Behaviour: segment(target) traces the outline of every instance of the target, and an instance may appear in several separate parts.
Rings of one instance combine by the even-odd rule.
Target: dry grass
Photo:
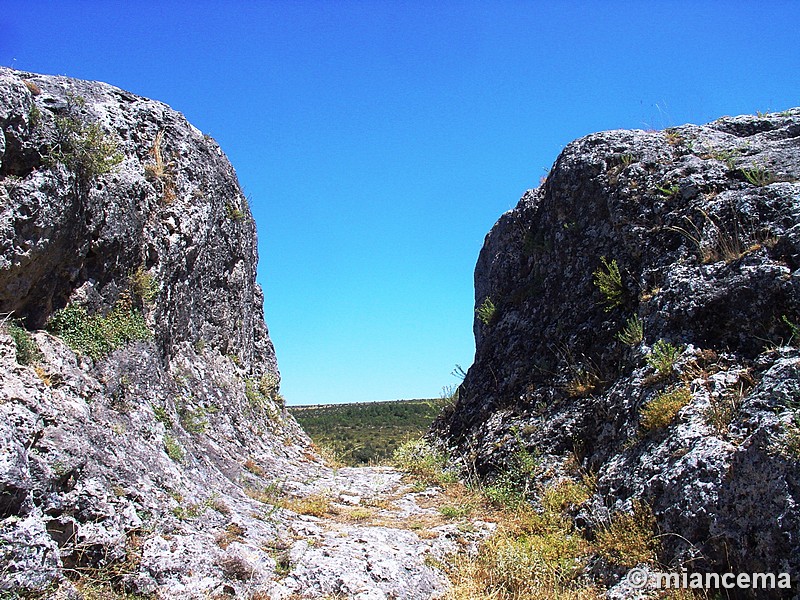
[[[680,387],[669,391],[660,393],[652,400],[642,407],[640,424],[643,429],[650,431],[661,428],[666,427],[671,424],[681,409],[690,403],[692,395],[688,387]]]
[[[156,135],[152,146],[149,152],[154,161],[144,166],[146,175],[159,182],[161,186],[162,198],[165,203],[169,203],[176,199],[175,170],[175,161],[165,161],[163,156],[161,147],[165,130],[160,130]]]
[[[628,568],[644,563],[654,564],[657,560],[657,556],[660,546],[656,533],[656,523],[652,511],[643,501],[632,501],[632,513],[618,513],[612,517],[610,524],[598,533],[595,547],[598,554],[613,564]]]
[[[256,476],[261,477],[264,475],[264,470],[252,459],[248,458],[243,465],[245,469]]]
[[[225,527],[224,531],[219,533],[215,538],[215,542],[220,548],[225,549],[233,542],[242,540],[245,534],[247,529],[235,523],[231,523]]]
[[[579,370],[575,375],[563,388],[569,396],[573,398],[580,398],[589,396],[597,389],[602,382],[599,376],[594,371]]]
[[[34,82],[30,80],[23,80],[23,82],[26,87],[31,93],[34,96],[39,96],[42,92],[41,88]]]
[[[283,500],[281,504],[283,508],[301,514],[321,517],[331,514],[335,514],[332,504],[331,498],[323,494],[312,494],[302,498],[287,498]]]

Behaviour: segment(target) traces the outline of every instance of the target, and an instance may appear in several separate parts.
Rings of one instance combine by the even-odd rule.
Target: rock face
[[[452,453],[490,480],[504,471],[520,446],[541,458],[540,484],[565,472],[569,461],[596,475],[596,494],[575,522],[591,533],[615,511],[628,509],[635,498],[651,506],[662,534],[663,564],[697,571],[790,572],[794,583],[800,581],[799,440],[800,357],[800,108],[777,114],[723,118],[704,126],[687,125],[662,132],[613,131],[591,135],[566,146],[543,185],[525,193],[515,208],[502,216],[487,236],[476,267],[476,359],[460,389],[457,406],[435,424],[435,432]],[[665,399],[680,400],[672,411],[663,408]]]
[[[62,308],[79,294],[93,308],[111,307],[125,289],[125,283],[136,270],[152,278],[158,289],[148,313],[149,322],[160,324],[155,330],[157,347],[162,356],[172,356],[183,342],[199,343],[237,357],[247,371],[277,373],[274,351],[263,321],[262,294],[254,279],[257,260],[255,226],[233,170],[218,145],[187,122],[184,117],[163,104],[135,96],[106,84],[27,74],[0,69],[0,122],[4,135],[0,143],[2,185],[0,195],[0,312],[14,314],[32,328],[41,328],[55,309]]]

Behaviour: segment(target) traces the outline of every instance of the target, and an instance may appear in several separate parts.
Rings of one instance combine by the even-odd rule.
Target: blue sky
[[[536,186],[567,142],[593,131],[620,128],[660,129],[689,122],[702,123],[726,114],[754,113],[800,105],[800,2],[647,2],[451,2],[447,1],[147,2],[6,0],[0,19],[0,64],[25,70],[101,80],[169,104],[220,143],[236,169],[257,222],[260,254],[259,280],[266,292],[265,312],[283,376],[283,393],[291,405],[438,396],[442,387],[458,382],[449,374],[456,363],[468,368],[474,356],[472,271],[484,237],[499,215],[512,207],[525,190]]]

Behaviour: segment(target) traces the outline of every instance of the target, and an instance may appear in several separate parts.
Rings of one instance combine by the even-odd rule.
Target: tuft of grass
[[[792,414],[792,422],[785,425],[782,438],[781,453],[789,459],[800,462],[800,424],[800,411],[794,411]]]
[[[502,507],[495,516],[498,526],[494,533],[483,541],[475,555],[457,557],[453,566],[444,566],[453,585],[445,598],[449,600],[488,598],[500,600],[597,599],[604,597],[600,590],[583,580],[582,575],[591,559],[592,546],[574,527],[571,520],[562,513],[563,509],[588,496],[583,483],[561,482],[543,490],[543,511],[537,512],[527,503]]]
[[[637,346],[644,340],[644,324],[637,314],[627,320],[626,324],[616,336],[619,341],[631,347]]]
[[[207,411],[201,407],[193,410],[183,405],[178,412],[181,425],[186,432],[200,434],[206,431],[208,426]]]
[[[44,358],[39,347],[29,332],[24,327],[19,320],[13,320],[5,323],[3,327],[8,334],[12,337],[16,346],[16,359],[19,364],[29,366],[35,364]]]
[[[225,203],[225,211],[226,217],[230,220],[238,222],[244,221],[246,217],[246,213],[240,208],[229,202]]]
[[[152,404],[151,404],[156,420],[164,424],[165,428],[169,429],[173,426],[173,422],[166,408]]]
[[[564,388],[568,395],[573,398],[582,398],[591,395],[598,387],[602,382],[598,374],[592,370],[579,369],[573,378],[566,384]]]
[[[800,326],[789,319],[786,315],[782,315],[782,322],[787,325],[790,331],[790,337],[786,345],[794,345],[800,342]]]
[[[707,425],[712,428],[718,436],[725,436],[729,431],[730,425],[739,413],[743,394],[739,391],[733,393],[725,394],[715,398],[712,398],[708,407],[703,414]]]
[[[153,162],[146,164],[144,168],[146,176],[150,179],[157,181],[161,187],[162,198],[165,203],[169,203],[176,199],[175,166],[175,161],[165,161],[161,149],[164,134],[164,130],[157,131],[157,133],[149,153],[153,158]]]
[[[474,507],[471,503],[465,503],[464,504],[452,505],[444,505],[439,508],[439,513],[443,516],[449,519],[458,519],[466,517],[473,511]]]
[[[593,277],[594,283],[603,295],[606,306],[604,311],[608,312],[618,306],[622,306],[624,299],[625,289],[622,283],[621,274],[616,259],[614,259],[609,263],[605,256],[601,257],[602,266],[597,268],[593,273]]]
[[[677,184],[669,184],[665,183],[664,186],[658,186],[657,189],[662,195],[669,197],[675,196],[680,190],[680,186]]]
[[[252,499],[265,504],[277,505],[281,502],[285,494],[282,484],[279,482],[274,481],[269,484],[261,488],[244,487],[244,490],[246,495]]]
[[[264,471],[262,467],[260,467],[252,458],[248,458],[243,465],[246,470],[255,475],[261,477],[264,475]]]
[[[496,315],[496,307],[491,298],[490,297],[486,297],[481,305],[476,310],[476,315],[481,322],[488,326],[494,319]]]
[[[576,481],[568,479],[564,479],[546,488],[542,494],[541,498],[541,502],[544,509],[552,513],[557,513],[572,507],[581,505],[591,497],[592,491],[586,481]]]
[[[669,391],[660,393],[642,408],[640,423],[643,429],[650,431],[661,428],[666,427],[672,423],[679,411],[691,401],[692,395],[688,387],[680,387]]]
[[[681,347],[672,344],[660,338],[654,345],[651,351],[646,358],[647,363],[656,370],[659,376],[664,377],[672,373],[675,364],[682,351]]]
[[[30,80],[22,79],[23,83],[33,96],[39,96],[42,92],[41,88],[34,82]]]
[[[246,528],[236,523],[230,523],[225,528],[223,532],[221,532],[215,536],[215,542],[220,548],[225,549],[232,543],[242,540],[247,532]]]
[[[632,509],[631,513],[621,512],[613,516],[609,525],[598,532],[595,547],[598,554],[613,564],[623,567],[630,568],[643,563],[655,564],[660,547],[660,543],[656,535],[656,521],[650,508],[645,502],[636,499],[632,503]]]
[[[74,351],[85,354],[94,359],[99,359],[127,343],[135,341],[146,341],[153,337],[141,313],[131,307],[129,302],[119,301],[111,311],[104,315],[100,313],[89,315],[85,307],[75,304],[71,304],[53,314],[46,325],[47,329],[62,338]]]
[[[740,171],[747,181],[753,185],[759,187],[765,186],[776,181],[775,177],[768,171],[765,168],[755,165],[750,168],[742,168]]]

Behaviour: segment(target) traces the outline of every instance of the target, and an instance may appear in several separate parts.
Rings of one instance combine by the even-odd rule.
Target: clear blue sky
[[[800,1],[464,2],[430,1],[148,2],[5,0],[0,18],[0,64],[30,71],[101,80],[171,105],[221,144],[237,171],[258,225],[260,258],[259,279],[266,293],[265,312],[283,376],[283,392],[290,405],[438,396],[442,386],[457,383],[450,373],[456,363],[469,367],[474,356],[472,271],[483,239],[495,220],[541,179],[566,142],[594,131],[618,128],[659,129],[688,122],[703,123],[723,115],[785,109],[800,104]]]

